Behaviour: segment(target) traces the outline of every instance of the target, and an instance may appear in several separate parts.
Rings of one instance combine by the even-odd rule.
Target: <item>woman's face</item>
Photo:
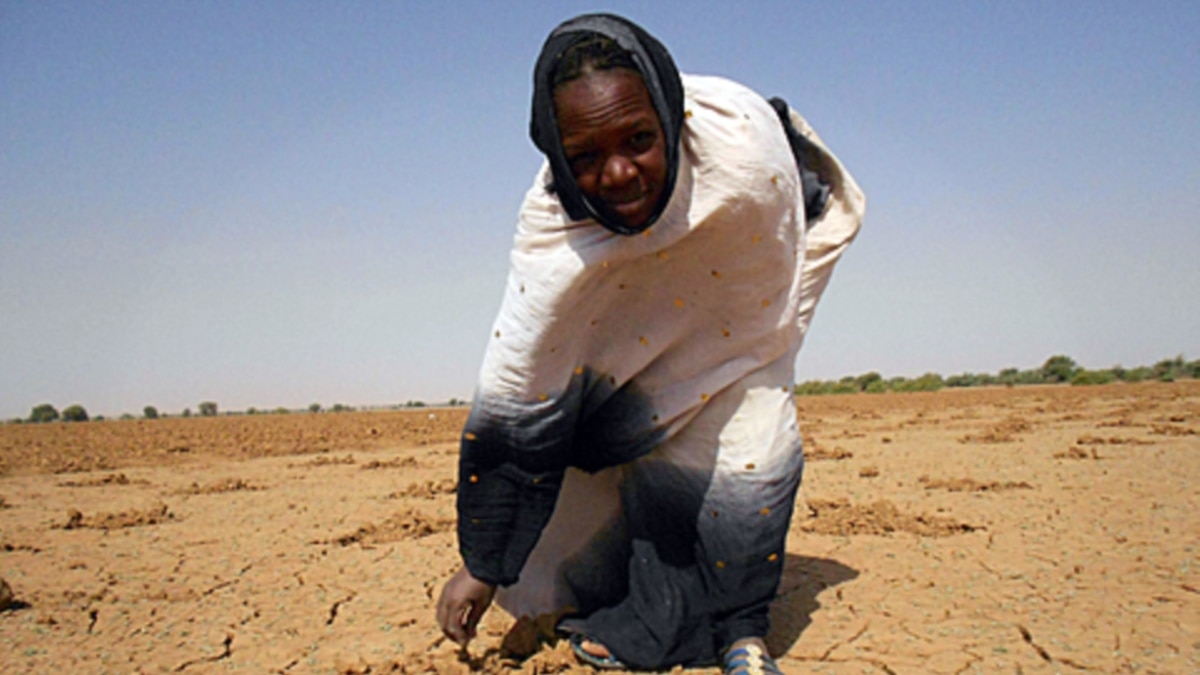
[[[663,190],[667,172],[666,149],[660,122],[643,81],[637,73],[623,68],[589,72],[560,86],[554,93],[557,123],[566,158],[581,190],[590,200],[601,202],[624,220],[626,225],[635,227],[645,224],[653,216]]]

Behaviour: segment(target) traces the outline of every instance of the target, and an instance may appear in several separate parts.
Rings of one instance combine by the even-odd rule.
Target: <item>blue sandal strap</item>
[[[724,675],[783,675],[776,662],[757,645],[750,645],[727,651],[724,660]]]

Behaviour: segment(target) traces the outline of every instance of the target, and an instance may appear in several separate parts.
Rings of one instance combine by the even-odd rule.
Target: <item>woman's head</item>
[[[679,136],[682,128],[682,84],[668,53],[655,39],[627,20],[610,15],[585,15],[562,24],[547,40],[536,67],[531,135],[536,145],[547,155],[554,175],[554,187],[569,215],[576,219],[593,218],[609,229],[624,234],[638,233],[653,224],[665,208],[676,178]]]
[[[602,206],[620,218],[625,226],[633,228],[643,227],[655,216],[666,179],[667,165],[662,126],[643,80],[628,54],[611,40],[602,36],[594,36],[580,41],[565,51],[552,79],[556,122],[565,159],[578,188],[590,202]]]

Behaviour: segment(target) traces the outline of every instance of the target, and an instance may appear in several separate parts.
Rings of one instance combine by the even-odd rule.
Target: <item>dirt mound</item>
[[[974,531],[980,528],[939,516],[905,514],[889,501],[881,500],[865,505],[855,505],[844,499],[832,500],[810,500],[808,504],[810,519],[799,526],[803,531],[820,534],[848,536],[853,535],[886,535],[898,532],[904,532],[923,537],[942,537]]]
[[[373,460],[362,465],[359,469],[366,470],[392,469],[405,468],[416,468],[420,466],[417,460],[412,457],[404,457],[402,458],[396,458],[389,460]]]
[[[305,462],[289,464],[289,468],[314,468],[331,466],[350,465],[356,464],[356,460],[353,455],[348,454],[341,457],[323,455],[319,456]]]
[[[1102,458],[1094,447],[1090,448],[1086,448],[1078,446],[1073,446],[1068,449],[1054,454],[1053,457],[1057,459],[1088,460],[1086,459],[1099,460]]]
[[[959,443],[1009,443],[1018,440],[1017,435],[1028,432],[1033,428],[1027,420],[1019,416],[1011,416],[994,425],[982,434],[967,434],[959,439]]]
[[[424,499],[431,499],[438,496],[457,493],[457,480],[450,478],[439,480],[431,480],[412,484],[401,490],[390,493],[387,497],[391,499],[417,498]]]
[[[357,543],[367,546],[421,538],[453,529],[455,523],[451,520],[431,517],[411,509],[407,509],[395,514],[379,524],[367,524],[352,532],[322,543],[333,543],[343,546],[348,546]]]
[[[240,478],[227,478],[202,485],[197,482],[193,482],[190,486],[179,491],[179,494],[190,495],[217,494],[240,491],[257,491],[266,489],[265,487],[252,484]]]
[[[853,457],[853,453],[839,446],[835,446],[832,450],[821,446],[816,446],[804,445],[804,456],[807,461],[827,461],[848,459]]]
[[[147,484],[145,480],[134,481],[130,480],[124,473],[118,473],[114,474],[109,474],[101,477],[74,481],[64,481],[59,483],[59,487],[94,487],[120,485]]]
[[[160,524],[175,519],[166,504],[161,504],[145,509],[136,509],[112,513],[102,513],[87,517],[80,511],[76,509],[69,509],[67,522],[60,527],[65,530],[88,529],[112,530]]]
[[[945,479],[931,479],[926,476],[922,476],[917,480],[923,484],[926,490],[945,490],[951,492],[995,492],[1020,489],[1033,489],[1032,485],[1023,481],[1006,481],[1002,482],[996,481],[979,482],[971,478]]]
[[[1150,440],[1133,438],[1113,437],[1101,437],[1090,435],[1082,435],[1076,441],[1076,445],[1153,445],[1154,441]]]

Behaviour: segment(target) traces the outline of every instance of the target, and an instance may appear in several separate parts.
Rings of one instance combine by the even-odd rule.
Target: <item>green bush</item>
[[[887,383],[881,379],[870,382],[863,391],[867,393],[883,393],[889,391]]]
[[[145,406],[143,410],[143,416],[147,419],[157,419],[159,415],[157,408],[153,406]]]
[[[1065,355],[1056,355],[1049,358],[1043,365],[1041,370],[1044,378],[1047,382],[1069,382],[1080,369],[1073,359]]]
[[[64,409],[62,413],[62,419],[67,422],[84,422],[89,420],[88,414],[83,406],[78,404],[74,404]]]
[[[1084,385],[1092,385],[1105,384],[1116,381],[1117,377],[1112,370],[1093,370],[1081,369],[1071,379],[1070,384],[1075,386]]]
[[[29,419],[30,422],[39,423],[52,422],[59,419],[59,412],[54,406],[48,403],[44,403],[34,407],[31,412]]]

